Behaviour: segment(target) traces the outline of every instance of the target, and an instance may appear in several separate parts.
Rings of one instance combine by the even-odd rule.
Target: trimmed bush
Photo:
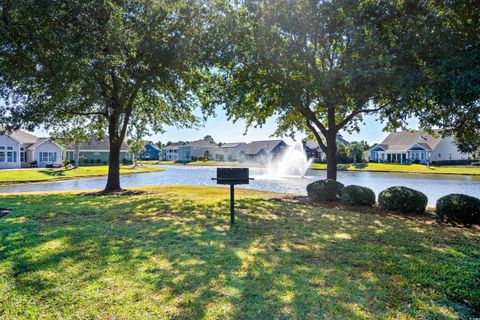
[[[372,206],[375,202],[375,193],[371,189],[364,187],[356,185],[350,185],[343,188],[342,199],[342,203],[348,205],[363,205]]]
[[[307,186],[307,193],[309,198],[314,201],[317,202],[336,201],[341,199],[342,193],[344,186],[342,183],[333,180],[327,179],[319,180],[312,183]]]
[[[456,222],[464,224],[480,224],[480,199],[471,196],[460,194],[450,194],[437,200],[436,207],[436,217],[440,220],[448,222]]]
[[[405,213],[409,213],[420,214],[425,212],[428,200],[427,196],[421,192],[416,190],[401,186],[396,186],[385,189],[379,195],[378,199],[379,205],[382,209],[399,211]]]

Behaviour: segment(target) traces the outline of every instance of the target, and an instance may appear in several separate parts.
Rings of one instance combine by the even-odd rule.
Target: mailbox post
[[[217,184],[230,185],[230,222],[232,225],[235,223],[234,208],[234,186],[238,184],[249,184],[249,181],[254,179],[249,177],[249,168],[217,168],[217,177],[211,179],[217,181]]]

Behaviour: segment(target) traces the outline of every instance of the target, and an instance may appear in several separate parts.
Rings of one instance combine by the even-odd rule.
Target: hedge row
[[[375,204],[375,193],[370,189],[365,187],[354,185],[345,186],[341,183],[333,180],[326,179],[313,182],[307,186],[307,193],[309,198],[315,202],[341,201],[345,205],[362,205],[371,206]],[[436,206],[436,216],[439,221],[454,222],[466,224],[480,224],[480,199],[462,194],[451,194],[438,199]],[[427,196],[421,192],[413,189],[401,186],[395,186],[386,189],[381,192],[378,197],[378,203],[380,208],[387,210],[399,211],[403,213],[420,214],[425,213],[428,200]]]

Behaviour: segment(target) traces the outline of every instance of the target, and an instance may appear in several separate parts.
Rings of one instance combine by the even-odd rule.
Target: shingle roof
[[[28,149],[33,149],[35,148],[46,141],[50,139],[48,138],[38,138],[36,142],[28,147]]]
[[[203,147],[213,148],[214,147],[219,147],[214,143],[203,140],[196,140],[198,141],[194,141],[186,143],[185,146]]]
[[[426,148],[432,150],[439,144],[442,138],[438,129],[437,134],[434,136],[426,133],[422,131],[410,131],[392,132],[383,140],[381,144],[384,149],[389,150],[407,150],[415,144],[421,145]]]
[[[254,155],[258,154],[263,149],[266,153],[270,152],[281,143],[284,143],[283,140],[267,140],[265,141],[253,141],[249,143],[245,146],[245,154],[248,155]]]
[[[157,145],[150,141],[151,142],[146,143],[146,145],[150,145],[151,147],[158,151],[160,151],[160,149]]]
[[[239,142],[235,143],[225,143],[220,146],[222,148],[235,148],[243,144],[246,144],[243,142]]]
[[[79,143],[79,150],[95,151],[106,150],[110,150],[110,146],[109,137],[107,136],[104,137],[103,140],[99,140],[97,136],[92,136],[91,140],[85,141]],[[69,151],[73,151],[75,148],[75,144],[71,143],[72,144],[67,144],[65,148]],[[129,147],[126,144],[122,143],[121,150],[122,152],[126,152],[129,151]]]
[[[8,135],[19,141],[25,144],[32,144],[36,143],[39,138],[29,133],[19,130],[11,133]]]

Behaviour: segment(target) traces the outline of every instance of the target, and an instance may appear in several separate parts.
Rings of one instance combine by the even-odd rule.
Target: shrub
[[[327,179],[319,180],[312,183],[307,186],[307,191],[308,197],[312,200],[318,202],[334,201],[342,199],[341,198],[344,187],[345,186],[341,183],[333,180]]]
[[[372,206],[375,202],[375,193],[371,189],[364,187],[356,185],[349,185],[343,189],[342,198],[342,203],[349,205],[363,205]]]
[[[471,196],[460,194],[450,194],[437,200],[436,207],[436,215],[439,220],[450,222],[456,222],[466,224],[480,224],[480,199]]]
[[[428,200],[427,196],[421,192],[406,187],[400,186],[394,186],[384,190],[380,193],[378,198],[379,206],[384,209],[390,210],[394,210],[406,213],[413,213],[420,214],[425,212]]]
[[[418,159],[413,160],[411,163],[414,164],[420,164],[420,160]]]
[[[474,166],[480,166],[480,162],[472,162],[471,165]]]

